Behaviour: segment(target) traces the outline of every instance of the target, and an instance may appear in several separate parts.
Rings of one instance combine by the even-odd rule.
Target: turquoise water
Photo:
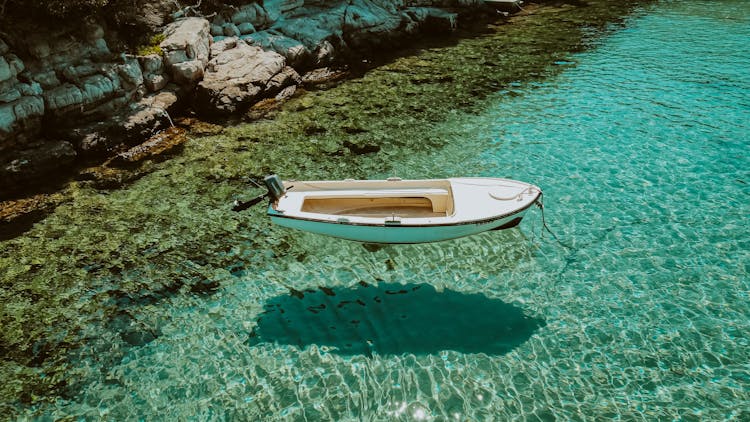
[[[448,290],[438,291],[429,284],[402,284],[381,282],[374,286],[361,281],[357,286],[333,289],[322,287],[317,290],[294,291],[267,301],[256,326],[250,336],[250,345],[273,343],[297,346],[301,349],[313,345],[327,347],[340,355],[373,355],[432,354],[452,350],[467,353],[504,354],[526,341],[545,321],[526,317],[521,308],[490,299],[480,293],[469,294]]]
[[[409,155],[387,146],[376,156],[362,158],[359,177],[477,175],[510,177],[539,185],[545,190],[546,220],[559,241],[543,232],[540,211],[531,211],[519,228],[436,244],[375,247],[271,227],[259,211],[247,215],[248,222],[227,219],[221,210],[210,211],[202,198],[232,193],[232,186],[191,184],[200,171],[190,151],[122,192],[102,193],[82,189],[77,198],[12,246],[22,252],[26,241],[54,249],[65,260],[94,247],[58,241],[80,233],[92,236],[75,216],[81,208],[97,231],[99,263],[80,260],[67,272],[43,273],[44,262],[23,261],[31,277],[64,279],[76,294],[60,299],[71,307],[70,320],[81,319],[83,346],[66,365],[66,388],[55,399],[30,406],[4,404],[29,417],[106,419],[389,420],[552,420],[619,418],[625,420],[746,420],[750,418],[750,274],[750,52],[750,1],[719,1],[657,2],[613,26],[589,50],[560,57],[546,77],[515,81],[493,94],[470,114],[459,109],[437,122],[404,119],[404,129],[436,142]],[[118,247],[127,251],[136,244],[143,266],[120,265]],[[429,326],[430,311],[439,327],[429,344],[419,338]],[[296,336],[274,312],[284,309],[294,327],[308,325]],[[221,181],[229,170],[216,163],[205,178]],[[369,289],[396,293],[407,292],[380,304]],[[171,217],[173,228],[163,234],[148,230]],[[174,201],[155,186],[166,185],[187,199]],[[471,325],[472,312],[488,315],[488,324]],[[110,250],[109,241],[125,231],[129,237]],[[323,328],[358,326],[338,336]],[[164,280],[176,271],[185,287]],[[331,156],[347,171],[350,157]],[[31,292],[16,305],[35,300]],[[57,224],[69,224],[69,236]],[[466,344],[455,344],[465,334]]]

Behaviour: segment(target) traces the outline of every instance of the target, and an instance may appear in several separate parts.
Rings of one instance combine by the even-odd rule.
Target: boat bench
[[[311,203],[320,203],[320,200],[367,200],[367,204],[361,206],[378,207],[379,204],[384,207],[396,205],[392,200],[398,198],[407,198],[428,200],[431,205],[432,212],[443,213],[452,209],[452,204],[450,192],[446,189],[434,188],[404,188],[400,189],[351,190],[305,191],[291,191],[286,194],[291,195],[296,194],[304,197],[306,203],[309,199]]]
[[[364,196],[371,197],[412,197],[449,196],[449,192],[447,189],[433,188],[428,189],[420,188],[403,188],[401,189],[384,189],[362,190],[337,190],[313,191],[291,191],[288,193],[298,193],[303,194],[307,197],[316,198],[332,198],[355,197],[360,197]]]

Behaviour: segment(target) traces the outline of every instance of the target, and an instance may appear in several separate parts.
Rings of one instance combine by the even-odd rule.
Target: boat
[[[299,181],[283,181],[274,174],[264,179],[270,201],[267,213],[276,225],[365,243],[421,243],[442,241],[472,235],[491,230],[509,229],[518,225],[529,207],[540,202],[542,192],[539,187],[519,181],[497,178],[456,178],[421,180],[404,180],[395,177],[384,180]]]

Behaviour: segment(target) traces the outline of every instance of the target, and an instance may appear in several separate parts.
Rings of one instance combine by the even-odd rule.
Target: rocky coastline
[[[158,151],[165,150],[153,137],[173,125],[176,117],[189,114],[205,120],[222,119],[243,113],[260,101],[281,101],[294,95],[298,88],[324,82],[338,74],[331,69],[407,43],[409,38],[425,32],[444,33],[455,30],[461,16],[496,16],[496,11],[479,0],[349,0],[265,0],[228,3],[210,13],[191,7],[180,8],[177,2],[157,1],[144,10],[147,28],[155,33],[152,46],[139,54],[128,53],[121,31],[103,18],[88,18],[83,25],[63,23],[55,27],[41,27],[31,35],[21,29],[27,22],[12,23],[0,36],[0,200],[11,198],[34,184],[46,184],[81,167],[82,163],[101,163],[135,147],[143,157],[150,144]]]

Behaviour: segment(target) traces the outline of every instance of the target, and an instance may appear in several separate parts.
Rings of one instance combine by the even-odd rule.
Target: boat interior
[[[334,215],[345,215],[376,218],[393,216],[411,218],[445,217],[453,214],[454,206],[453,199],[450,189],[436,188],[404,188],[400,189],[342,190],[319,192],[308,192],[302,205],[301,211],[305,212]]]

